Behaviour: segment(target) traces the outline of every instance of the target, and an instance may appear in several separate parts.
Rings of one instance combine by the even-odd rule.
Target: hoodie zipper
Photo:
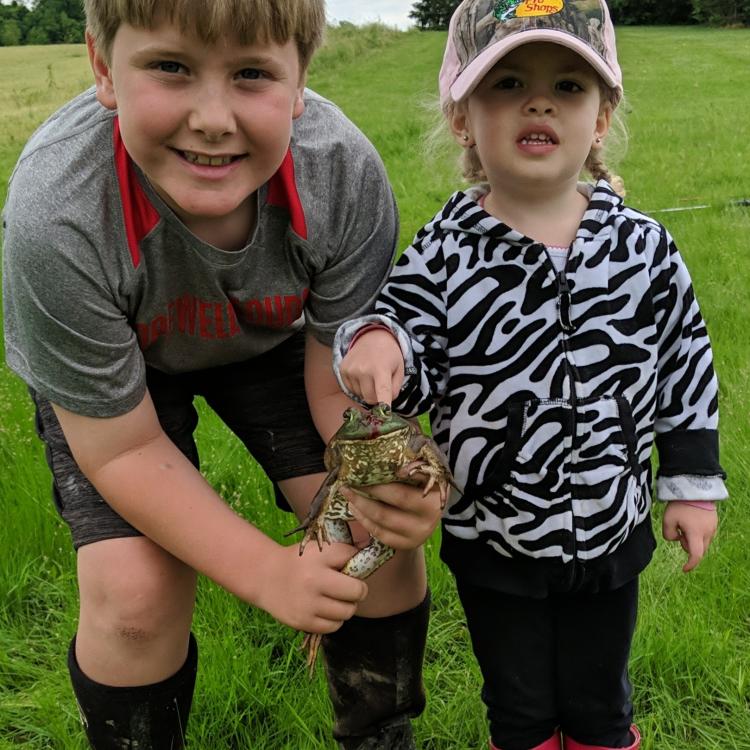
[[[571,317],[572,295],[566,273],[570,253],[569,249],[564,269],[555,274],[558,291],[557,305],[558,311],[558,317],[562,331],[562,345],[564,356],[564,367],[569,384],[571,409],[571,458],[575,444],[577,431],[577,411],[578,405],[575,368],[572,364],[572,357],[568,337],[577,329]],[[572,505],[572,480],[571,483],[571,515],[573,519],[572,538],[572,554],[575,561],[577,552],[577,543],[575,521]],[[571,481],[573,472],[571,467]]]

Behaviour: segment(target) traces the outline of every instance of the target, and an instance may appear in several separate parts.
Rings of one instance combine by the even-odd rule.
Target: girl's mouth
[[[540,132],[532,132],[522,137],[518,142],[522,145],[537,146],[556,145],[558,141],[548,133]]]

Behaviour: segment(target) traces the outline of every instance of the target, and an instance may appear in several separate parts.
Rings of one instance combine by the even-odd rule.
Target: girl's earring
[[[602,140],[602,138],[598,136],[595,138],[595,142],[596,144],[600,144]]]
[[[469,140],[469,135],[465,133],[464,133],[462,137],[463,140],[466,144]]]

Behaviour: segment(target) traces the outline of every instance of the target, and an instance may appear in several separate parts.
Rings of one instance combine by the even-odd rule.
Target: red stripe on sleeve
[[[137,268],[140,262],[140,242],[153,228],[159,221],[159,214],[149,201],[142,188],[135,173],[134,167],[122,140],[119,125],[119,118],[115,117],[113,135],[114,157],[124,219],[126,235],[133,266]]]
[[[287,152],[281,165],[277,171],[269,181],[268,196],[267,200],[268,204],[278,207],[284,208],[289,212],[292,229],[303,239],[307,239],[307,228],[303,209],[296,186],[293,158],[292,158],[291,147]]]

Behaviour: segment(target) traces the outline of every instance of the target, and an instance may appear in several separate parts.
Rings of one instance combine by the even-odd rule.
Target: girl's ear
[[[110,66],[106,61],[97,47],[92,35],[87,31],[85,35],[90,64],[94,74],[97,100],[105,107],[113,110],[117,108],[116,100]]]
[[[471,133],[471,129],[466,109],[464,105],[460,104],[455,104],[453,112],[450,118],[450,124],[451,130],[457,143],[463,147],[470,147],[474,145],[474,141]]]
[[[597,117],[592,147],[595,149],[601,148],[603,140],[609,130],[611,123],[613,111],[612,106],[609,102],[603,102]]]

